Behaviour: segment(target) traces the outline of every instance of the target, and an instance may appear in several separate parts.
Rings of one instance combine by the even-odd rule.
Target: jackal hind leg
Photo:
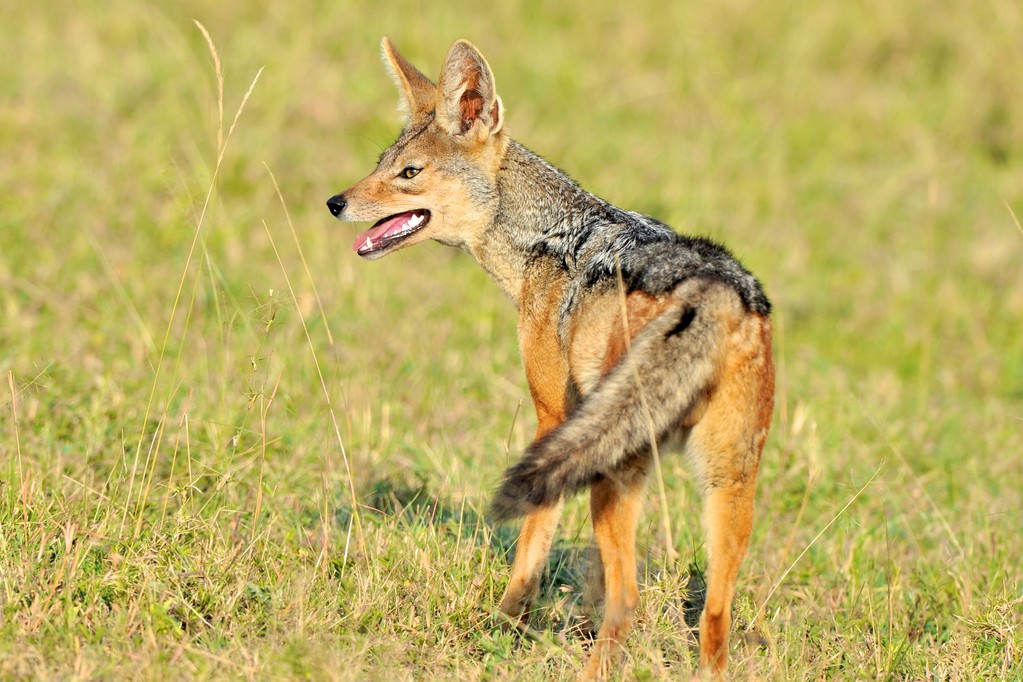
[[[591,490],[591,511],[595,542],[599,553],[599,565],[591,567],[592,579],[602,574],[604,587],[587,596],[603,601],[603,617],[582,679],[597,680],[606,678],[613,662],[624,645],[639,600],[636,559],[636,530],[642,507],[646,469],[646,461],[637,459],[628,466],[603,477],[593,484]]]
[[[723,673],[727,667],[729,634],[731,623],[731,605],[738,573],[745,556],[752,527],[754,486],[752,481],[733,481],[732,483],[712,486],[706,492],[704,519],[707,537],[706,544],[709,562],[706,584],[706,599],[699,623],[700,668],[715,675]]]
[[[726,359],[719,384],[711,397],[706,411],[691,431],[687,447],[697,466],[704,484],[704,523],[708,561],[705,605],[699,622],[700,670],[715,678],[721,676],[727,668],[731,606],[738,574],[747,551],[753,523],[755,483],[761,452],[768,432],[773,404],[773,367],[770,348],[770,327],[765,319],[746,320],[740,341]]]

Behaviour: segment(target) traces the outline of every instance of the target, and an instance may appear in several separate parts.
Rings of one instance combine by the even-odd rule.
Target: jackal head
[[[400,93],[399,106],[406,116],[405,126],[397,141],[382,153],[375,171],[326,203],[332,214],[343,221],[374,221],[373,227],[357,236],[352,249],[365,258],[376,258],[427,239],[464,248],[482,238],[483,232],[492,224],[497,208],[497,174],[509,141],[503,130],[504,113],[491,70],[482,54],[469,42],[461,39],[451,46],[436,85],[404,58],[386,36],[381,42],[384,61],[389,66]]]

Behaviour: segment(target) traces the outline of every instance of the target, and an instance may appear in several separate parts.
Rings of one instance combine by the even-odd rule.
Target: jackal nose
[[[347,205],[347,203],[342,194],[338,194],[327,200],[326,205],[333,216],[338,217],[343,212]]]

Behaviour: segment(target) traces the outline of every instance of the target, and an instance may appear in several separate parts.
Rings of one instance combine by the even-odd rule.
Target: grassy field
[[[778,401],[758,491],[758,523],[737,594],[731,671],[734,679],[1023,680],[1023,227],[1023,111],[1023,10],[1015,0],[863,2],[557,3],[292,3],[113,2],[3,4],[0,55],[0,679],[571,679],[586,655],[580,590],[589,540],[584,500],[569,505],[528,639],[501,634],[492,625],[516,532],[485,522],[488,494],[528,442],[534,425],[516,348],[514,309],[467,256],[431,243],[370,264],[349,251],[356,229],[333,221],[322,202],[367,173],[399,128],[393,87],[378,58],[383,34],[434,76],[452,40],[467,36],[489,55],[513,135],[605,198],[726,243],[760,276],[775,304]],[[656,495],[641,526],[642,601],[621,679],[679,679],[695,670],[692,600],[706,566],[696,490],[680,458],[665,459],[672,537],[665,537]],[[195,18],[217,46],[218,66]]]

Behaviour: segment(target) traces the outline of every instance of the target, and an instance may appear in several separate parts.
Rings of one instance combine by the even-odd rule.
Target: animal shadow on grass
[[[504,565],[510,570],[518,529],[507,525],[491,526],[483,515],[467,506],[454,506],[433,495],[424,484],[382,479],[375,482],[364,499],[363,515],[383,521],[405,524],[412,528],[434,528],[439,533],[458,534],[462,540],[488,546],[493,556],[504,557]],[[565,538],[557,541],[551,551],[535,602],[538,608],[534,624],[549,629],[555,636],[568,638],[589,637],[593,628],[591,613],[584,608],[583,599],[590,548],[588,540]],[[337,521],[347,524],[351,516],[351,508],[345,507],[337,512]],[[495,611],[495,626],[499,621],[495,604],[481,606]],[[526,634],[540,634],[526,630]]]
[[[381,523],[401,524],[413,529],[432,529],[441,534],[457,534],[461,540],[487,546],[494,556],[504,557],[504,563],[510,570],[518,529],[507,525],[491,526],[481,514],[465,505],[454,506],[431,493],[424,483],[386,478],[375,482],[363,499],[363,519]],[[601,602],[590,603],[586,595],[588,581],[595,577],[587,574],[596,553],[589,538],[560,538],[554,544],[534,602],[536,610],[531,626],[521,630],[522,637],[515,646],[522,646],[529,640],[554,638],[564,642],[582,640],[588,648],[600,624]],[[689,565],[684,589],[673,607],[677,624],[677,634],[685,639],[691,652],[696,655],[699,645],[699,621],[706,599],[706,584],[702,567],[694,561]],[[748,649],[767,649],[767,641],[757,629],[746,631],[743,623],[737,620],[732,629]],[[346,526],[351,520],[351,508],[345,505],[336,512],[336,521]],[[495,611],[494,626],[500,624],[495,605],[480,604],[480,608]],[[641,567],[640,576],[648,574],[647,567],[656,572],[660,566]],[[495,576],[500,581],[507,576]]]
[[[699,622],[706,600],[706,584],[703,570],[696,562],[689,564],[685,592],[681,600],[682,614],[684,623],[692,634],[691,644],[694,651],[698,651],[699,631]],[[732,626],[733,635],[749,650],[760,649],[765,650],[769,648],[767,640],[757,627],[747,630],[746,623],[737,617]]]

